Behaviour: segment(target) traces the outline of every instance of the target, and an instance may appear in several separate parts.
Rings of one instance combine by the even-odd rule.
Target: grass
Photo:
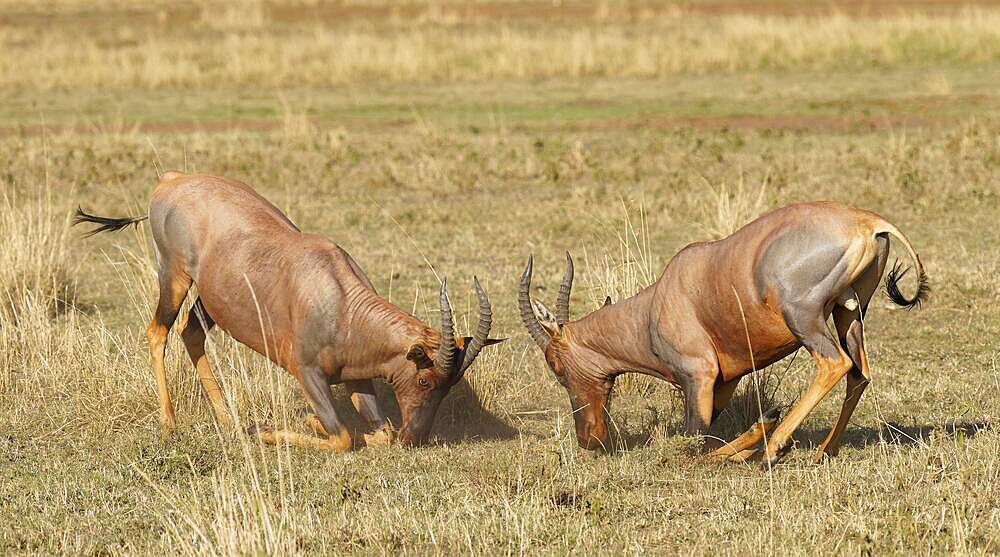
[[[989,8],[858,18],[845,15],[688,14],[692,27],[658,40],[678,43],[717,23],[729,57],[707,64],[697,48],[688,68],[626,77],[628,68],[573,74],[558,55],[547,69],[530,50],[579,33],[582,47],[635,44],[678,24],[663,3],[647,4],[649,18],[626,16],[624,4],[606,3],[604,21],[587,12],[542,34],[542,11],[505,23],[445,6],[410,25],[379,11],[341,21],[324,20],[325,9],[380,8],[376,1],[326,7],[307,27],[269,3],[208,22],[203,4],[148,9],[103,2],[101,13],[123,27],[109,32],[69,2],[52,9],[52,29],[18,47],[23,57],[51,46],[38,74],[1,72],[0,217],[0,552],[93,554],[384,553],[748,552],[989,554],[1000,550],[998,405],[1000,260],[995,222],[1000,202],[1000,146]],[[770,475],[748,466],[710,464],[697,457],[697,440],[680,437],[681,399],[667,384],[634,377],[619,381],[612,411],[623,451],[601,458],[577,449],[567,399],[519,323],[515,303],[517,279],[528,254],[535,253],[535,297],[551,304],[563,272],[563,252],[570,249],[578,262],[571,312],[578,318],[610,296],[617,301],[654,281],[672,254],[689,242],[721,237],[770,208],[818,197],[880,212],[909,236],[928,269],[935,296],[921,311],[899,312],[878,296],[865,323],[874,379],[846,432],[840,457],[818,466],[810,458],[838,413],[843,390],[839,385],[795,434],[797,449]],[[486,351],[441,407],[431,447],[364,450],[342,456],[258,444],[251,437],[217,428],[178,337],[171,336],[167,364],[181,428],[174,437],[161,438],[144,332],[155,293],[148,227],[83,240],[66,225],[77,204],[100,214],[141,214],[159,169],[198,170],[233,176],[253,184],[304,229],[330,236],[353,254],[385,297],[434,324],[438,275],[448,276],[459,329],[467,332],[476,310],[471,276],[478,275],[494,303],[494,333],[510,340]],[[206,38],[224,32],[261,46],[265,68],[300,27],[308,37],[365,36],[397,46],[441,34],[400,64],[426,59],[419,79],[382,59],[372,62],[378,82],[336,67],[333,76],[315,76],[312,63],[294,67],[293,87],[256,82],[255,69],[205,65],[159,88],[141,76],[140,54],[189,53],[201,61],[226,59]],[[288,374],[215,330],[207,348],[240,429],[263,422],[300,429],[306,405]],[[757,375],[767,406],[791,404],[812,378],[813,364],[803,352]],[[725,438],[739,432],[757,415],[756,387],[748,380],[710,434]],[[0,29],[0,42],[26,33],[43,9],[1,4],[0,15],[29,27]],[[528,79],[504,66],[485,70],[481,48],[491,43],[499,55],[530,57]],[[772,62],[761,64],[762,46],[782,33],[803,39],[797,58],[778,45]],[[116,33],[136,39],[90,51],[86,43]],[[78,63],[55,59],[83,34]],[[355,428],[346,395],[338,388],[338,409]],[[101,81],[115,59],[127,62],[111,80]],[[918,58],[905,44],[937,44]],[[300,38],[286,48],[329,48]],[[862,50],[832,56],[849,39]],[[465,63],[441,74],[449,56]],[[594,54],[609,65],[615,49]],[[387,390],[382,401],[398,417]]]
[[[220,83],[249,88],[284,88],[299,86],[340,86],[368,82],[450,82],[602,77],[666,79],[680,75],[810,68],[891,68],[921,64],[972,66],[1000,62],[1000,16],[993,10],[970,8],[943,15],[907,13],[858,19],[841,15],[782,17],[734,14],[710,18],[691,16],[681,10],[659,12],[633,20],[583,19],[572,25],[516,24],[463,16],[433,20],[347,18],[327,25],[272,26],[266,29],[259,1],[246,5],[203,10],[196,21],[173,25],[161,20],[95,29],[29,24],[0,28],[0,88],[37,91],[201,89]]]

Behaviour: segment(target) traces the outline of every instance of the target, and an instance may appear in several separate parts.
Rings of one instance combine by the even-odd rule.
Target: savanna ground
[[[536,2],[532,1],[183,4],[112,1],[23,3],[0,1],[0,543],[0,553],[509,553],[995,553],[1000,550],[1000,319],[996,306],[1000,290],[1000,10],[993,2]],[[812,454],[838,413],[844,387],[837,387],[795,434],[797,448],[769,475],[754,466],[713,464],[698,458],[698,440],[679,436],[681,400],[670,385],[632,378],[619,380],[613,410],[621,451],[598,457],[577,449],[567,401],[516,317],[517,278],[529,253],[536,254],[535,297],[552,303],[568,248],[579,262],[571,313],[576,317],[653,281],[672,254],[689,242],[721,237],[769,208],[809,199],[834,199],[879,212],[907,233],[928,267],[934,298],[918,312],[899,311],[878,296],[866,322],[874,380],[852,420],[840,458],[816,466]],[[254,185],[305,229],[330,236],[354,255],[384,296],[436,326],[438,277],[448,276],[461,330],[473,319],[472,275],[479,275],[495,304],[494,332],[510,340],[486,352],[441,409],[430,448],[364,449],[344,456],[260,445],[251,437],[217,429],[180,341],[173,336],[167,362],[181,426],[176,436],[161,438],[144,333],[156,291],[148,228],[84,240],[67,223],[78,203],[98,214],[141,214],[158,172],[169,168],[234,176]],[[300,428],[307,406],[287,374],[214,331],[208,349],[241,426],[264,422]],[[807,353],[760,374],[765,404],[791,405],[814,375]],[[711,433],[729,438],[754,419],[757,389],[747,386]]]

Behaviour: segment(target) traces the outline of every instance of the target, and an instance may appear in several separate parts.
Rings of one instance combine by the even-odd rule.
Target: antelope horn
[[[463,372],[472,364],[482,349],[485,345],[490,332],[492,321],[492,315],[491,306],[487,295],[480,285],[478,278],[474,277],[474,284],[479,304],[479,319],[477,328],[472,338],[464,348],[464,356],[460,371]]]
[[[437,370],[444,374],[449,375],[454,371],[454,357],[457,350],[455,341],[453,323],[453,316],[447,292],[447,284],[445,278],[441,284],[439,301],[442,327],[441,332],[442,340],[437,352],[435,363]]]
[[[569,321],[569,309],[570,297],[574,275],[574,263],[568,250],[566,253],[566,268],[562,283],[561,283],[556,304],[556,320],[559,325],[563,325]]]
[[[543,329],[535,316],[531,305],[530,288],[533,266],[533,257],[529,256],[528,262],[526,268],[521,277],[518,300],[521,318],[535,342],[540,348],[544,350],[550,341],[550,336]]]

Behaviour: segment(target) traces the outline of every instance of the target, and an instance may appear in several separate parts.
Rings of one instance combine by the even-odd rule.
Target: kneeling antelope
[[[609,449],[608,409],[613,382],[620,373],[637,372],[667,380],[683,390],[685,402],[685,427],[687,434],[703,434],[730,399],[742,375],[775,363],[804,345],[816,362],[816,379],[780,424],[772,414],[735,440],[714,452],[715,457],[742,461],[758,452],[750,449],[770,432],[762,457],[768,469],[787,452],[791,435],[812,409],[846,374],[847,394],[839,417],[816,456],[836,456],[841,435],[871,376],[865,351],[863,317],[885,269],[890,236],[899,240],[917,267],[918,289],[913,298],[904,297],[897,285],[907,271],[895,265],[886,276],[886,293],[893,302],[908,309],[919,305],[929,292],[923,267],[910,243],[897,228],[876,214],[830,202],[794,204],[764,215],[723,240],[691,244],[675,255],[656,282],[629,299],[605,306],[579,320],[569,321],[569,301],[573,278],[573,263],[570,254],[553,316],[541,303],[531,301],[532,258],[522,274],[519,295],[520,316],[556,377],[567,389],[575,420],[578,443],[586,449]],[[835,333],[827,325],[832,314]]]
[[[120,219],[92,216],[79,209],[74,222],[99,224],[90,234],[119,229],[149,219],[158,265],[159,298],[147,332],[161,410],[161,425],[170,430],[176,422],[164,367],[165,341],[192,283],[198,286],[198,297],[180,333],[219,423],[231,422],[215,377],[205,355],[206,331],[217,325],[240,342],[279,364],[295,377],[314,412],[306,421],[320,438],[264,428],[257,431],[265,442],[285,442],[342,452],[352,449],[352,438],[335,412],[331,384],[344,383],[357,410],[374,433],[365,436],[370,445],[388,443],[392,432],[378,406],[372,379],[383,379],[393,387],[402,415],[400,439],[404,444],[422,444],[427,440],[438,406],[451,387],[457,383],[485,346],[499,341],[488,339],[492,316],[488,297],[476,280],[480,314],[474,337],[456,340],[445,281],[440,288],[441,333],[378,296],[367,276],[345,250],[322,236],[301,232],[282,212],[244,183],[227,178],[166,172],[151,195],[148,216]]]

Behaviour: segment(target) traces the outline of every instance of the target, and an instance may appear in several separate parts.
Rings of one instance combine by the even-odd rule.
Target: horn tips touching
[[[475,286],[478,293],[482,295],[483,298],[487,297],[487,295],[486,290],[482,287],[478,281],[476,281]]]
[[[533,270],[533,255],[529,254],[526,266],[521,276],[522,281],[530,280]]]

